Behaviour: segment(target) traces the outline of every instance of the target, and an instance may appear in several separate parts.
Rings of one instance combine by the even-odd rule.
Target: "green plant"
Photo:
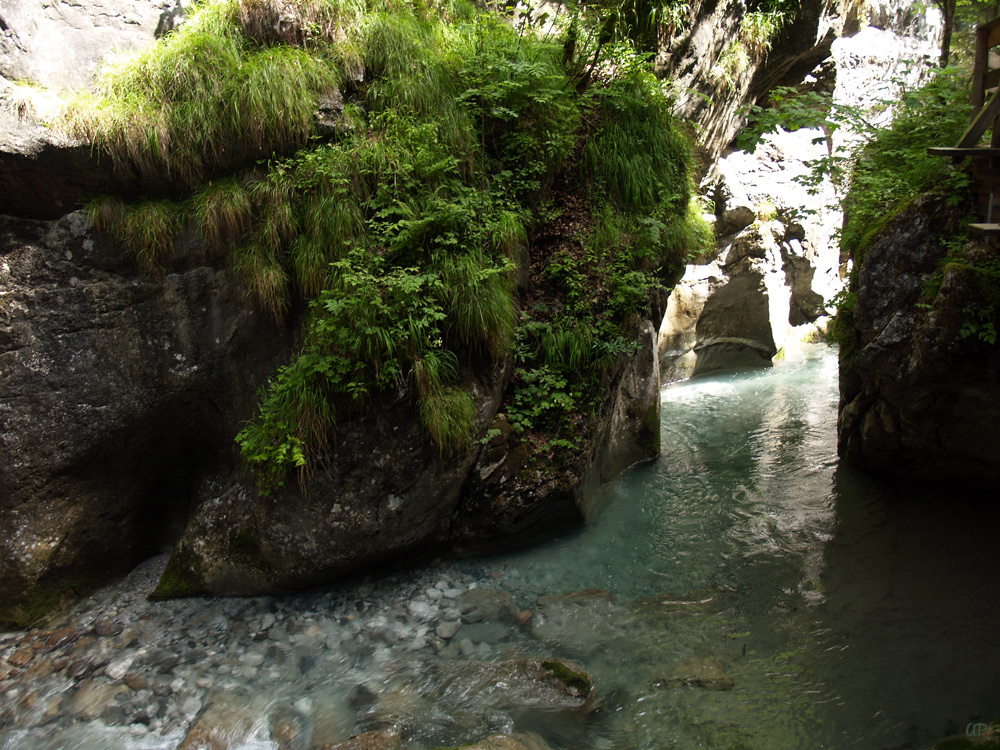
[[[188,188],[195,188],[209,175],[305,144],[312,130],[316,100],[338,88],[338,70],[321,58],[287,46],[261,47],[250,43],[237,23],[239,2],[224,0],[212,3],[202,3],[188,21],[142,53],[106,68],[98,79],[98,94],[78,96],[68,107],[63,120],[71,132],[90,139],[120,167],[133,166],[146,177],[166,177]]]
[[[186,216],[184,208],[170,201],[160,201],[146,200],[130,205],[118,198],[104,196],[93,200],[87,206],[87,211],[96,229],[111,235],[135,258],[143,269],[150,273],[161,273],[172,255],[175,236]]]
[[[961,167],[952,166],[946,159],[926,154],[929,146],[955,144],[968,124],[967,86],[963,72],[956,69],[945,69],[940,71],[921,88],[904,94],[897,106],[890,127],[876,129],[852,160],[849,189],[843,201],[845,220],[840,246],[859,263],[866,247],[888,219],[917,196],[932,189],[937,189],[957,200],[967,193],[968,176]]]
[[[217,0],[200,5],[195,17],[149,52],[108,72],[99,98],[78,103],[73,122],[120,164],[168,181],[192,199],[160,207],[175,218],[151,224],[131,245],[158,258],[188,211],[196,217],[209,246],[228,249],[233,270],[257,304],[278,320],[305,307],[301,349],[264,387],[258,413],[244,424],[237,441],[263,492],[272,491],[296,471],[303,482],[321,461],[339,417],[365,407],[384,390],[408,395],[424,432],[443,458],[472,447],[481,428],[475,400],[464,383],[469,365],[481,358],[515,360],[515,384],[507,397],[516,425],[538,445],[564,449],[577,445],[580,424],[599,402],[609,374],[632,350],[630,326],[668,278],[707,238],[693,208],[688,145],[670,114],[671,102],[641,57],[614,41],[613,16],[580,11],[578,55],[564,64],[564,48],[543,33],[537,15],[520,15],[516,25],[464,2],[395,3],[370,13],[351,0]],[[559,208],[544,208],[556,175],[575,173],[585,180],[588,204],[573,251],[555,253],[541,282],[553,296],[551,310],[518,311],[517,265],[526,262],[534,226],[559,219]],[[325,143],[310,140],[312,110],[340,84],[351,101]],[[119,201],[106,207],[109,228],[138,210]]]

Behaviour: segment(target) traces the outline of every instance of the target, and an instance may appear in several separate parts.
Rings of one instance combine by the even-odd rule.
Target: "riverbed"
[[[598,520],[581,530],[530,549],[487,559],[437,561],[300,595],[150,603],[145,599],[166,559],[153,558],[124,580],[86,599],[45,632],[0,634],[0,748],[175,749],[206,716],[229,722],[224,746],[243,750],[307,748],[379,728],[398,732],[412,750],[475,742],[492,733],[531,732],[555,750],[890,748],[920,748],[976,722],[1000,719],[1000,516],[980,493],[875,480],[841,465],[836,454],[837,363],[835,350],[818,344],[768,370],[710,376],[663,389],[662,456],[632,469],[604,488]],[[524,686],[508,670],[531,659],[562,659],[590,672],[598,699],[577,707]]]

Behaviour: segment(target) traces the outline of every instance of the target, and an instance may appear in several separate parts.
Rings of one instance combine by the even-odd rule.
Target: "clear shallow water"
[[[601,586],[622,602],[644,597],[701,599],[716,594],[709,611],[674,619],[656,633],[607,642],[598,660],[581,659],[619,700],[600,728],[607,747],[856,748],[918,747],[1000,715],[1000,518],[983,495],[872,479],[839,464],[836,451],[837,362],[834,350],[813,346],[800,361],[781,363],[770,371],[719,375],[667,387],[662,393],[662,459],[634,469],[607,486],[601,519],[579,533],[506,559],[533,585],[525,587],[525,605],[532,591],[569,591]],[[708,659],[715,661],[734,684],[731,690],[659,689],[657,677],[674,664]]]
[[[663,391],[663,456],[657,461],[634,468],[605,488],[600,516],[590,527],[543,545],[499,558],[449,562],[306,595],[150,604],[141,598],[156,579],[152,568],[82,604],[73,619],[85,631],[101,616],[125,623],[125,632],[65,655],[54,653],[51,669],[35,660],[36,676],[0,690],[0,749],[77,748],[176,748],[206,705],[232,706],[228,746],[245,750],[270,750],[338,740],[389,723],[402,728],[413,750],[476,741],[495,731],[536,730],[557,750],[918,748],[976,722],[1000,718],[1000,517],[979,496],[879,482],[840,466],[836,456],[836,353],[816,346],[801,359],[764,372],[723,375],[671,386]],[[483,662],[526,656],[571,658],[592,672],[603,705],[587,722],[511,708]],[[438,623],[455,619],[453,596],[471,586],[504,589],[533,614],[532,626],[465,625],[448,643],[433,636]],[[86,714],[81,684],[103,690],[128,672],[149,682]],[[280,745],[275,737],[276,716],[301,729],[299,745]],[[611,592],[545,602],[539,598],[589,589]],[[81,657],[96,665],[80,679],[66,676]]]

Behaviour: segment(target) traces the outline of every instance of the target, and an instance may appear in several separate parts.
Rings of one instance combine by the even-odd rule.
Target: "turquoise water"
[[[402,732],[406,750],[422,750],[477,741],[494,732],[535,731],[555,750],[813,750],[922,748],[973,723],[1000,719],[1000,519],[983,494],[875,480],[840,465],[836,452],[837,362],[834,350],[816,346],[768,371],[718,375],[668,387],[662,391],[663,454],[657,461],[634,467],[602,490],[598,518],[587,527],[548,543],[501,557],[438,563],[296,596],[147,602],[164,560],[150,561],[124,581],[83,601],[66,621],[89,634],[98,617],[111,617],[126,628],[120,636],[85,637],[63,649],[38,648],[29,673],[0,683],[0,749],[173,750],[196,723],[215,717],[228,750],[304,750],[387,725]],[[592,673],[601,705],[591,713],[557,704],[494,666],[526,657],[571,659]],[[457,624],[457,599],[471,587],[502,589],[513,596],[524,624],[499,617],[435,637],[443,623]],[[12,634],[0,642],[8,656],[28,634]],[[294,741],[278,742],[275,726],[294,727]]]
[[[532,593],[604,588],[621,603],[640,601],[713,600],[703,605],[648,605],[649,625],[570,654],[589,667],[611,700],[586,746],[634,748],[914,748],[963,730],[968,722],[1000,718],[1000,519],[981,495],[874,480],[840,465],[836,452],[837,366],[835,351],[817,345],[798,360],[761,372],[720,375],[667,387],[662,394],[663,451],[659,461],[636,467],[605,488],[604,507],[598,521],[579,533],[505,559],[525,580],[521,602],[528,607]],[[704,673],[704,663],[733,684],[729,690],[699,688],[676,678]]]

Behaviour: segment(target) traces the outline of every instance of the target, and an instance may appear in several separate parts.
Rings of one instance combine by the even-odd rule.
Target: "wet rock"
[[[29,665],[35,657],[35,649],[29,644],[23,644],[8,658],[8,662],[14,667],[23,668]]]
[[[98,635],[104,637],[111,637],[119,635],[125,629],[123,624],[110,618],[102,617],[95,624],[94,632]]]
[[[592,678],[583,668],[569,661],[561,659],[521,659],[501,662],[467,662],[442,666],[441,675],[446,685],[438,699],[447,703],[456,698],[475,696],[482,709],[515,709],[519,711],[570,712],[588,712],[597,708],[596,691]]]
[[[257,718],[252,708],[238,697],[223,694],[213,697],[205,707],[187,733],[177,750],[227,750],[245,742],[249,736]]]
[[[514,631],[514,625],[508,622],[484,622],[480,623],[463,624],[456,637],[463,640],[468,640],[474,643],[496,643],[509,637]]]
[[[541,737],[534,733],[520,733],[512,735],[505,735],[501,734],[493,735],[479,742],[462,746],[463,750],[550,750],[549,746]]]
[[[435,632],[441,638],[447,640],[452,638],[459,630],[462,626],[461,621],[445,621],[438,625]]]
[[[52,632],[46,640],[46,648],[53,650],[72,643],[81,636],[81,631],[77,627],[69,626]]]
[[[118,695],[128,691],[127,686],[117,682],[111,683],[98,679],[93,679],[84,682],[74,694],[69,706],[69,714],[75,718],[87,721],[95,719],[101,715],[115,700]]]
[[[337,743],[324,745],[322,750],[402,750],[403,744],[399,734],[385,731],[374,731],[358,735],[346,741]]]
[[[123,679],[123,683],[133,690],[138,691],[149,688],[149,684],[145,676],[138,672],[129,672]]]
[[[456,601],[462,615],[463,622],[470,623],[485,621],[489,622],[514,619],[517,614],[510,594],[502,590],[474,588],[464,592],[457,597]]]
[[[311,728],[305,716],[298,712],[290,709],[282,709],[274,715],[270,737],[278,746],[278,750],[308,750],[311,744]]]

